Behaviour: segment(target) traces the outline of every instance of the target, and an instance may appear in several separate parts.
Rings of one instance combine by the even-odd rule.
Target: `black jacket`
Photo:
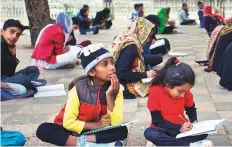
[[[14,75],[15,73],[16,68],[19,62],[20,61],[16,58],[17,57],[12,55],[9,49],[9,46],[4,39],[2,35],[1,38],[1,74],[2,78],[4,76],[10,77]]]

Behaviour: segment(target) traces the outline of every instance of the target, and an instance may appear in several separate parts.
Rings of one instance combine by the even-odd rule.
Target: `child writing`
[[[152,86],[149,90],[149,98],[147,104],[148,108],[150,111],[152,119],[151,127],[145,130],[144,134],[146,139],[150,141],[154,144],[158,146],[197,146],[212,145],[212,142],[208,140],[204,140],[207,136],[207,134],[176,139],[176,135],[182,132],[189,131],[192,127],[192,123],[197,122],[197,115],[194,101],[193,100],[193,95],[189,90],[195,85],[195,74],[191,67],[185,63],[181,63],[174,57],[169,59],[164,67],[159,71],[157,75],[152,82]],[[188,114],[189,122],[185,117],[184,111],[186,111],[187,116]]]
[[[120,141],[126,139],[128,134],[127,127],[121,127],[96,133],[91,135],[81,135],[82,133],[90,130],[107,126],[121,124],[123,117],[123,88],[120,84],[115,74],[115,66],[113,62],[113,56],[100,44],[95,44],[84,48],[81,57],[82,62],[81,63],[88,76],[76,79],[70,84],[69,88],[70,90],[67,102],[55,119],[54,123],[44,123],[39,126],[36,135],[40,140],[61,146],[108,146],[108,142],[114,145],[123,145]]]

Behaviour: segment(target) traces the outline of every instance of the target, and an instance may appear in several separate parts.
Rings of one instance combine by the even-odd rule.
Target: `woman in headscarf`
[[[204,70],[206,71],[215,71],[215,73],[218,69],[221,61],[222,56],[226,49],[232,41],[232,22],[229,22],[221,31],[217,40],[215,45],[215,48],[210,59],[209,64],[207,69]]]
[[[196,61],[196,63],[200,64],[198,65],[202,65],[204,66],[208,65],[209,61],[210,60],[215,49],[216,43],[219,38],[219,36],[224,27],[229,24],[232,23],[232,17],[228,17],[230,18],[226,18],[224,21],[224,23],[216,27],[211,34],[210,39],[208,43],[208,45],[206,51],[207,60],[201,61]],[[211,71],[210,69],[208,70],[206,68],[206,72],[209,71]]]
[[[80,63],[78,58],[77,60],[77,56],[81,49],[81,47],[75,46],[65,46],[66,42],[67,42],[71,32],[72,32],[72,20],[66,13],[62,12],[60,13],[59,13],[56,20],[56,24],[50,24],[46,26],[46,27],[42,29],[37,39],[36,44],[34,50],[32,54],[32,64],[39,67],[40,70],[45,69],[47,70],[52,69],[56,69],[70,64],[75,66],[76,62]]]
[[[170,9],[171,8],[162,8],[159,12],[157,16],[159,17],[160,22],[160,26],[158,28],[158,34],[169,34],[173,32],[175,26],[174,25],[175,23],[173,22],[169,24],[171,25],[167,26],[167,25],[169,17]]]
[[[213,30],[219,25],[220,25],[220,21],[219,20],[212,12],[212,7],[208,5],[209,6],[205,6],[204,11],[204,25],[207,32],[209,36],[210,37]]]
[[[110,47],[113,53],[116,67],[116,73],[118,78],[120,82],[125,88],[124,93],[124,98],[128,99],[132,99],[137,96],[141,96],[143,97],[147,95],[148,91],[148,86],[145,85],[140,81],[145,78],[153,78],[156,73],[152,70],[146,71],[146,66],[142,55],[143,49],[143,45],[149,42],[151,43],[157,31],[157,29],[153,23],[144,18],[140,17],[139,19],[133,20],[131,24],[121,33],[114,39]],[[162,63],[162,56],[156,59],[157,56],[154,56],[154,61],[156,60],[160,62],[160,58]]]

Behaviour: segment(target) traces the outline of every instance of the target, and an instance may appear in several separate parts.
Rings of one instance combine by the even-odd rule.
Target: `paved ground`
[[[172,51],[187,52],[189,56],[180,58],[180,60],[191,65],[197,75],[196,84],[192,90],[198,110],[198,116],[200,121],[201,120],[225,118],[232,122],[232,94],[218,85],[219,78],[214,74],[205,73],[202,68],[196,65],[193,61],[196,59],[205,59],[205,50],[207,45],[208,37],[204,29],[200,29],[196,26],[188,26],[178,28],[179,31],[184,32],[184,34],[178,34],[158,36],[158,37],[167,37],[170,41]],[[54,117],[59,111],[66,100],[68,96],[63,96],[61,97],[33,98],[21,99],[3,102],[1,102],[1,125],[5,129],[18,130],[24,133],[27,138],[26,146],[51,145],[42,142],[35,136],[35,132],[39,124],[46,121],[51,122],[53,121]],[[146,107],[147,98],[138,98],[134,100],[124,100],[124,121],[135,119],[139,119],[139,122],[131,127],[126,145],[133,146],[143,146],[147,143],[143,135],[144,129],[149,126],[150,118],[150,114]],[[53,84],[64,83],[66,90],[68,85],[74,78],[84,74],[84,70],[80,67],[76,67],[75,69],[50,71],[41,74],[40,78],[44,78],[48,81],[48,85]],[[82,36],[78,35],[79,40],[89,39],[93,41],[93,43],[103,43],[108,47],[114,37],[127,23],[123,22],[119,22],[117,26],[115,25],[111,30],[102,30],[99,35],[90,35]],[[30,64],[30,57],[32,50],[30,47],[30,39],[28,35],[22,35],[18,43],[17,55],[20,60],[19,69],[23,68]],[[222,129],[218,135],[209,136],[209,139],[212,139],[216,145],[225,146],[232,146],[232,126],[231,124]]]

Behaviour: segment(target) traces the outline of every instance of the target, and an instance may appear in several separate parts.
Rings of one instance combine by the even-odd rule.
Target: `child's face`
[[[184,97],[185,93],[185,92],[189,91],[192,87],[193,86],[187,83],[186,84],[179,86],[177,86],[173,87],[173,88],[167,85],[164,87],[165,91],[173,98],[176,99],[182,97]]]
[[[84,12],[85,16],[87,16],[89,15],[89,9],[87,9],[85,13]]]
[[[22,32],[22,30],[20,28],[16,27],[10,27],[5,30],[3,29],[2,28],[1,33],[3,37],[7,43],[7,44],[11,45],[15,45],[19,38]]]
[[[107,58],[103,60],[96,65],[94,69],[90,70],[89,74],[88,72],[89,75],[98,79],[102,81],[111,81],[111,77],[115,74],[115,64],[113,62],[113,58]]]

